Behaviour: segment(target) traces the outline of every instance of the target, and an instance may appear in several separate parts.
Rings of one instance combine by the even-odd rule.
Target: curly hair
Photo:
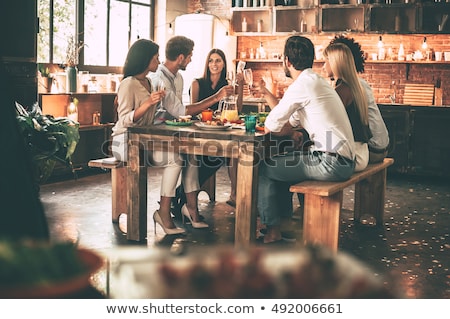
[[[348,46],[350,49],[352,53],[354,59],[356,70],[359,73],[364,73],[365,54],[361,47],[361,45],[352,38],[347,37],[343,35],[337,35],[331,40],[330,44],[342,43]]]

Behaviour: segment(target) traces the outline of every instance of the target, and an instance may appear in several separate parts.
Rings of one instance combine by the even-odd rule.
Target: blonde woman
[[[326,75],[335,81],[335,89],[342,101],[345,107],[351,124],[355,142],[355,171],[361,171],[367,167],[369,160],[369,155],[368,142],[372,135],[369,128],[368,119],[368,102],[366,93],[360,83],[355,66],[354,59],[351,50],[344,44],[340,43],[331,44],[325,49],[323,54],[325,61],[324,68]]]

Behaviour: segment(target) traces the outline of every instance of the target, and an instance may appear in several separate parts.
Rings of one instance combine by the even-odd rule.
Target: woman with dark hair
[[[164,90],[153,91],[151,81],[147,78],[148,72],[155,72],[159,65],[159,46],[151,40],[140,39],[131,46],[127,55],[123,70],[124,77],[118,88],[118,120],[113,129],[112,153],[118,160],[127,161],[127,128],[134,126],[153,125],[156,107],[165,95]],[[148,153],[148,161],[151,166],[160,166],[164,167],[161,185],[160,209],[154,212],[153,216],[154,222],[160,225],[166,234],[176,234],[185,233],[184,229],[176,227],[171,217],[170,208],[171,198],[175,196],[175,192],[178,180],[181,173],[184,189],[190,194],[186,194],[189,203],[197,207],[197,195],[199,187],[198,180],[198,169],[185,160],[184,155],[170,152],[153,151]]]
[[[225,54],[221,49],[214,48],[208,53],[205,64],[204,72],[201,78],[194,79],[191,85],[190,92],[191,103],[195,103],[216,94],[221,88],[228,85],[227,74],[227,63]],[[243,79],[242,75],[238,74],[236,75],[238,87],[238,99],[237,101],[238,111],[241,111],[242,107],[242,99]],[[209,108],[214,110],[218,110],[218,103],[216,103]]]
[[[218,93],[223,88],[229,85],[227,78],[227,66],[225,53],[221,49],[214,48],[207,54],[203,77],[194,79],[189,90],[190,94],[191,104],[204,100]],[[227,159],[220,157],[214,157],[204,156],[200,158],[199,179],[200,186],[217,171],[220,167],[226,163],[228,167],[228,172],[231,183],[231,188],[230,197],[226,203],[235,208],[236,204],[237,159]],[[237,103],[238,111],[242,110],[243,86],[243,78],[242,74],[236,74],[237,92]],[[185,201],[181,186],[177,190],[178,195],[174,202],[175,214],[177,215]],[[218,109],[219,101],[209,107],[214,111]]]

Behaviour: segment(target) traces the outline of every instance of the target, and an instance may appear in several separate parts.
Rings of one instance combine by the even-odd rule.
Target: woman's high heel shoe
[[[174,228],[169,228],[165,227],[159,214],[159,212],[160,211],[156,210],[153,215],[154,225],[154,231],[156,235],[156,224],[158,223],[166,234],[169,235],[173,235],[185,233],[185,229],[176,227]]]
[[[186,205],[183,205],[181,209],[181,211],[183,218],[183,224],[184,222],[185,217],[189,219],[193,228],[207,228],[210,226],[204,222],[201,221],[197,222],[193,221],[188,209]]]

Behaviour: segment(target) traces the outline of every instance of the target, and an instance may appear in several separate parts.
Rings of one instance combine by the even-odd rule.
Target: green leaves
[[[79,123],[73,121],[64,117],[55,118],[50,115],[43,115],[41,110],[37,103],[33,105],[32,109],[28,113],[20,104],[16,103],[17,115],[18,123],[26,144],[30,149],[36,167],[37,181],[44,182],[50,175],[56,161],[62,162],[72,168],[72,163],[71,158],[79,141]]]
[[[12,242],[4,240],[0,240],[0,287],[27,287],[34,285],[52,284],[63,281],[83,273],[87,270],[85,265],[81,261],[77,253],[77,249],[76,245],[70,242],[62,242],[51,245],[44,243],[29,242],[25,241],[17,242]]]

